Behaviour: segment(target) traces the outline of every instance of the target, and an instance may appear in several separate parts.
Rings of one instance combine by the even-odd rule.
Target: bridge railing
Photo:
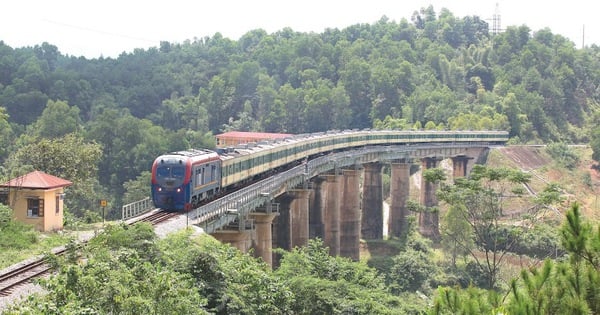
[[[131,218],[135,217],[150,211],[155,208],[153,203],[150,197],[134,202],[122,206],[122,215],[121,220],[124,221]]]
[[[311,178],[319,174],[344,167],[378,161],[417,158],[427,154],[438,154],[443,155],[440,150],[449,150],[449,154],[454,154],[461,150],[474,147],[482,147],[482,144],[474,143],[470,144],[456,144],[450,149],[434,145],[394,145],[385,147],[379,146],[365,147],[358,149],[329,154],[312,160],[305,165],[301,165],[284,172],[278,174],[228,195],[207,205],[196,209],[195,213],[194,224],[204,227],[206,233],[211,233],[235,221],[239,222],[240,229],[246,226],[244,222],[252,211],[262,206],[274,197],[307,181]]]
[[[195,223],[204,228],[206,233],[211,233],[220,228],[235,221],[244,221],[253,210],[262,206],[274,197],[290,189],[297,187],[318,174],[360,163],[365,163],[383,158],[387,156],[407,156],[414,148],[397,146],[386,149],[379,147],[368,147],[326,155],[310,161],[305,165],[301,165],[284,172],[275,175],[250,186],[239,190],[195,210]],[[239,224],[239,228],[243,228],[245,224]]]
[[[242,221],[246,220],[248,215],[251,211],[264,205],[276,195],[286,190],[294,187],[302,183],[305,179],[304,166],[300,166],[261,181],[248,187],[239,190],[206,205],[196,209],[194,221],[204,228],[207,233],[211,233],[215,230],[219,228],[235,221]],[[240,224],[241,229],[245,224]]]

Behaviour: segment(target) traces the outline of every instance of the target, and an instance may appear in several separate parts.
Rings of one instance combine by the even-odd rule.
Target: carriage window
[[[203,176],[203,168],[200,168],[196,170],[196,185],[200,185],[204,183]]]

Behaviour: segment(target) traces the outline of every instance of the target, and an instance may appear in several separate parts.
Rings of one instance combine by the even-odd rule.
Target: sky
[[[177,43],[213,35],[218,32],[230,39],[237,40],[248,31],[262,29],[271,34],[287,27],[299,32],[311,32],[320,33],[329,28],[341,29],[359,23],[373,24],[385,16],[391,21],[398,22],[405,17],[409,22],[413,12],[431,4],[437,14],[445,7],[457,17],[476,15],[492,24],[491,19],[495,12],[499,12],[501,27],[526,25],[534,32],[548,27],[555,34],[563,35],[572,41],[577,48],[593,44],[600,45],[600,20],[597,16],[600,5],[590,0],[549,1],[509,0],[373,0],[366,1],[350,0],[209,0],[162,0],[7,0],[0,5],[0,40],[14,48],[39,45],[45,42],[56,46],[61,54],[86,58],[117,57],[124,52],[130,53],[137,48],[158,47],[161,41]]]

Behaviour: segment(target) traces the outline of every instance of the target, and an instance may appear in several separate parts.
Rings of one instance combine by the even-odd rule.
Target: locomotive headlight
[[[181,188],[177,188],[176,191],[178,193],[180,193],[182,191]]]
[[[162,187],[158,187],[157,190],[159,192],[163,191],[162,190]]]

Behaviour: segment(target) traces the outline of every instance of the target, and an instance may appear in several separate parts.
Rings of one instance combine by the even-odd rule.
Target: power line
[[[152,39],[135,36],[130,35],[121,33],[117,33],[105,31],[88,27],[70,24],[65,23],[46,19],[42,21],[52,24],[58,25],[64,27],[75,29],[82,31],[100,34],[115,37],[134,40],[138,41],[142,41],[154,44],[161,41]]]

